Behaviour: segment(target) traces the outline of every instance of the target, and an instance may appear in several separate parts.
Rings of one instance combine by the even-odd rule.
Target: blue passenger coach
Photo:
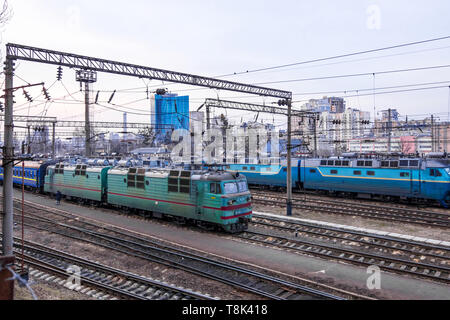
[[[25,161],[23,171],[22,163],[17,164],[13,169],[13,183],[17,185],[22,185],[22,172],[24,172],[23,177],[23,182],[25,186],[30,187],[36,190],[41,190],[44,185],[44,179],[46,171],[46,168],[50,165],[55,163],[55,161]],[[0,166],[0,181],[3,182],[4,169],[3,166]]]

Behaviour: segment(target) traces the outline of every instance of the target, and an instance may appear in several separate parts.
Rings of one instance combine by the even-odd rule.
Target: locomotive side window
[[[337,174],[338,172],[338,170],[331,170],[331,174]]]
[[[405,167],[408,166],[408,160],[400,160],[400,165],[401,167]]]
[[[178,192],[178,181],[179,171],[176,171],[172,170],[171,172],[170,170],[168,181],[168,191],[171,192]]]
[[[417,160],[410,160],[409,162],[409,166],[413,167],[417,167],[419,165],[419,161]]]
[[[367,171],[367,175],[370,176],[375,176],[375,172],[373,171]]]
[[[215,194],[221,194],[221,188],[219,183],[211,183],[210,186],[210,193]]]
[[[181,171],[180,176],[179,182],[180,186],[180,192],[183,193],[190,193],[190,182],[191,172],[189,171]]]
[[[317,171],[314,169],[310,169],[310,173],[315,173]]]
[[[356,169],[353,173],[355,174],[353,175],[361,175],[361,171],[357,170]]]
[[[430,169],[430,176],[435,176],[435,169]]]
[[[144,169],[140,168],[142,169],[137,169],[137,174],[135,178],[136,178],[136,188],[145,189],[145,182],[144,184],[145,178],[145,169]]]
[[[409,177],[409,172],[401,172],[400,175],[400,177]]]
[[[130,168],[127,175],[127,186],[130,187],[135,187],[135,183],[136,179],[135,180],[136,172],[136,168]]]

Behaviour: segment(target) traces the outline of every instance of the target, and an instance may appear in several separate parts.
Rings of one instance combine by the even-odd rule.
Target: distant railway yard
[[[253,214],[247,230],[233,234],[193,226],[176,219],[150,219],[137,212],[64,200],[58,205],[48,196],[31,192],[25,192],[24,215],[25,240],[21,243],[21,202],[19,190],[15,190],[14,211],[14,242],[17,270],[23,262],[29,270],[30,284],[42,296],[48,299],[125,299],[196,300],[259,300],[263,299],[288,300],[322,299],[343,300],[390,299],[449,299],[450,267],[450,216],[445,208],[374,202],[366,200],[331,198],[327,196],[294,194],[293,217],[285,217],[285,200],[282,194],[275,192],[251,190]],[[370,288],[368,269],[379,267],[381,288]],[[29,298],[23,289],[18,289],[18,298]],[[80,282],[71,282],[77,271]]]

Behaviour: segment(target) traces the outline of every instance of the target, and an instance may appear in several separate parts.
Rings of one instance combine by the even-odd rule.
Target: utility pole
[[[86,157],[90,157],[91,155],[91,144],[90,139],[91,135],[90,128],[90,116],[89,103],[90,105],[89,98],[89,84],[86,80],[85,85],[85,153]]]
[[[317,157],[317,134],[316,123],[317,119],[315,115],[313,118],[314,121],[313,122],[314,128],[313,126],[314,142],[314,150],[313,157]]]
[[[85,156],[89,158],[92,154],[91,143],[90,116],[89,112],[90,104],[90,100],[89,84],[97,81],[97,72],[90,70],[76,70],[76,81],[80,82],[80,89],[83,82],[85,85],[85,89],[84,87],[85,93]]]
[[[3,160],[3,171],[4,176],[3,183],[3,224],[2,228],[3,236],[2,242],[3,248],[3,255],[8,256],[13,256],[13,167],[14,163],[13,128],[13,86],[14,64],[14,60],[10,59],[7,56],[5,63],[4,74],[5,72],[5,106],[4,137]]]
[[[287,204],[286,202],[287,208],[287,216],[292,216],[292,172],[291,167],[292,169],[291,158],[291,152],[292,148],[291,141],[291,115],[292,103],[291,99],[287,99],[287,105],[288,109],[287,118],[287,185]]]
[[[389,107],[388,112],[388,121],[387,125],[388,137],[388,152],[391,152],[391,110]]]
[[[27,149],[27,153],[30,154],[31,154],[31,142],[30,127],[31,127],[28,123],[27,128],[28,138]]]
[[[432,148],[431,152],[435,152],[434,134],[434,117],[432,113],[431,115],[431,144]]]
[[[210,129],[210,109],[209,105],[206,105],[206,111],[207,125],[207,129]]]
[[[54,160],[56,159],[55,144],[55,128],[56,124],[54,121],[52,124],[52,159]]]

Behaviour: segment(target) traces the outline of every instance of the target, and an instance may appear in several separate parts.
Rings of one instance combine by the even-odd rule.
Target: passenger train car
[[[396,199],[400,198],[409,200],[414,199],[437,201],[444,207],[448,207],[450,200],[450,171],[449,160],[445,159],[417,158],[331,158],[327,159],[292,159],[292,185],[294,189],[319,190],[331,193],[344,193],[363,197]],[[287,166],[283,161],[280,165],[260,164],[231,164],[225,167],[228,172],[245,174],[249,184],[266,187],[286,187],[286,176]]]
[[[38,191],[43,191],[45,173],[48,166],[56,163],[56,161],[48,161],[41,160],[37,161],[24,161],[24,171],[22,167],[22,163],[16,164],[13,169],[13,184],[18,185],[22,185],[22,175],[23,177],[23,184],[28,188]],[[0,183],[4,183],[3,182],[4,169],[2,165],[2,161],[0,159]]]

